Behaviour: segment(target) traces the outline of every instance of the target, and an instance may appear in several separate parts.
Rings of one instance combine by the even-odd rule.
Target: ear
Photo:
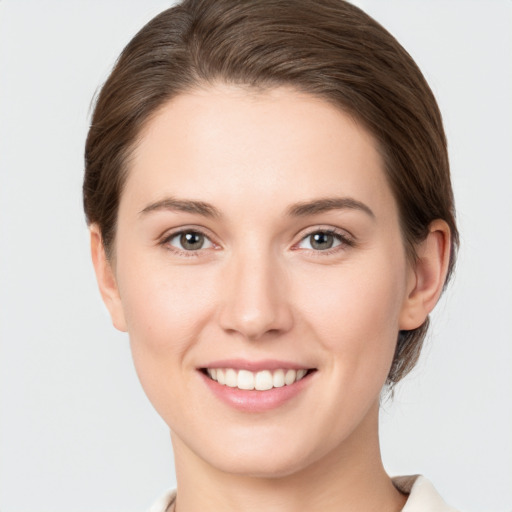
[[[110,314],[114,327],[123,332],[127,332],[126,323],[119,292],[116,280],[112,266],[106,256],[101,234],[98,224],[92,224],[90,228],[90,235],[91,255],[101,296]]]
[[[442,292],[446,277],[450,255],[451,242],[450,235],[450,228],[444,220],[438,219],[430,223],[428,236],[416,247],[417,259],[411,268],[408,280],[407,295],[401,312],[399,330],[411,330],[421,326],[436,304]]]

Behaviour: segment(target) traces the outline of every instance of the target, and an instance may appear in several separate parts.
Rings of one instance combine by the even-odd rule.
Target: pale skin
[[[145,126],[129,167],[127,180],[120,203],[113,261],[106,258],[98,225],[90,226],[92,255],[99,287],[115,327],[129,333],[135,366],[147,396],[169,427],[174,449],[178,487],[177,512],[216,511],[399,511],[407,500],[393,485],[382,464],[378,436],[379,397],[393,358],[398,330],[420,327],[438,300],[445,280],[450,249],[449,228],[443,220],[433,221],[426,239],[418,244],[416,263],[407,258],[396,205],[385,176],[374,138],[351,117],[322,100],[285,87],[260,92],[219,84],[181,94],[166,104]],[[262,412],[241,411],[211,395],[201,369],[220,359],[286,360],[314,370],[300,393],[279,406]],[[196,236],[196,246],[184,246],[182,232]],[[319,234],[327,244],[319,246],[313,235]]]

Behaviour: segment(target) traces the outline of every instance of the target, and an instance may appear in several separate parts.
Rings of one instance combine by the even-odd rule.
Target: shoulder
[[[413,475],[411,476],[399,476],[392,479],[396,488],[402,492],[409,495],[405,506],[401,512],[459,512],[445,503],[432,484],[428,479],[420,475]],[[176,495],[176,490],[166,492],[145,512],[173,512]]]
[[[413,475],[411,476],[399,476],[392,479],[393,483],[397,489],[404,493],[409,495],[405,506],[401,512],[458,512],[454,508],[446,504],[428,479],[420,475]]]
[[[172,512],[174,509],[174,504],[176,496],[176,490],[171,490],[162,495],[146,512]]]

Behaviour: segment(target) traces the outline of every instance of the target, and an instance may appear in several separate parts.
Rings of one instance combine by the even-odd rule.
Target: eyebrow
[[[341,210],[345,209],[362,211],[371,217],[375,218],[373,211],[365,204],[355,199],[348,197],[328,197],[304,202],[300,202],[290,206],[287,210],[287,215],[294,217],[302,217],[314,215],[334,210]],[[210,218],[218,218],[222,217],[221,211],[209,203],[200,201],[180,199],[169,197],[150,204],[138,213],[145,214],[155,211],[165,210],[174,211],[178,211],[195,214]]]
[[[200,201],[176,199],[177,198],[166,198],[153,203],[152,203],[143,209],[139,214],[146,214],[155,211],[163,210],[178,211],[200,215],[205,217],[214,218],[221,217],[221,212],[214,206],[208,203]]]
[[[371,218],[375,218],[375,215],[371,209],[365,204],[355,199],[348,197],[326,197],[328,198],[315,199],[310,201],[298,203],[290,207],[287,212],[289,216],[300,217],[314,215],[334,210],[342,210],[346,209],[353,210],[358,210],[368,214]]]

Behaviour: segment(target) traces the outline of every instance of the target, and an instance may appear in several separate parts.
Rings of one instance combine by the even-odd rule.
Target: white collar
[[[401,512],[457,512],[456,510],[445,503],[429,480],[421,475],[412,475],[410,476],[398,476],[392,478],[393,483],[397,489],[409,496],[405,505]],[[170,512],[175,508],[170,506],[175,502],[176,495],[176,490],[172,490],[167,492],[157,500],[147,512]]]
[[[392,478],[393,483],[397,489],[409,496],[405,505],[401,512],[457,512],[457,510],[447,505],[438,493],[430,481],[426,478],[420,475],[412,475],[410,476],[400,476]]]

